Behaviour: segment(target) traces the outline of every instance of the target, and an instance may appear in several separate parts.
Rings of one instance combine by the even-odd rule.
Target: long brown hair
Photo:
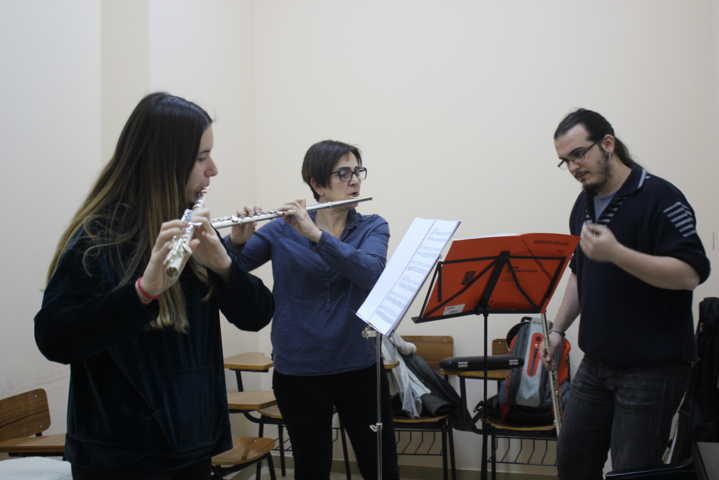
[[[146,95],[135,108],[124,126],[112,157],[102,170],[97,180],[61,237],[48,270],[48,281],[53,275],[64,252],[80,237],[90,245],[83,253],[83,268],[91,276],[90,260],[100,257],[113,272],[120,272],[116,288],[122,287],[133,281],[149,261],[151,250],[163,222],[179,218],[186,207],[184,189],[196,159],[202,134],[212,123],[210,116],[201,107],[185,99],[162,92]],[[186,331],[187,320],[184,296],[178,281],[160,297],[160,311],[154,326],[161,327],[171,326],[180,331]],[[207,271],[191,260],[189,266],[203,281],[207,282]]]

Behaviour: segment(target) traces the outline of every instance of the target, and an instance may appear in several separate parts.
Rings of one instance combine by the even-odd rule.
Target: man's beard
[[[600,179],[596,183],[588,184],[583,184],[583,188],[584,192],[591,196],[595,196],[608,182],[610,174],[609,171],[609,163],[606,157],[604,161],[598,168],[598,170],[595,174],[596,176],[600,176]]]

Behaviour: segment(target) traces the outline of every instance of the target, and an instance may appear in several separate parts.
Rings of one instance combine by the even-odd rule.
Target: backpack
[[[498,398],[498,407],[501,420],[506,423],[531,426],[552,424],[554,418],[549,375],[541,359],[543,351],[544,331],[541,316],[523,317],[521,321],[510,329],[507,335],[507,342],[510,347],[510,354],[524,359],[523,367],[513,369],[502,383]],[[563,339],[562,343],[555,351],[554,363],[558,365],[557,376],[560,404],[560,408],[564,409],[569,391],[569,354],[571,347],[567,339]]]
[[[699,442],[719,442],[719,298],[713,297],[706,297],[699,303],[699,318],[696,334],[697,359],[692,366],[687,390],[678,412],[678,424],[672,456],[671,463],[679,463],[692,456],[692,446]]]

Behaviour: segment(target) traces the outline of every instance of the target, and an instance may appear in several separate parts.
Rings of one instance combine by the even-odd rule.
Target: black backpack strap
[[[508,346],[511,347],[511,343],[521,327],[525,324],[531,322],[531,317],[524,316],[518,323],[511,327],[506,336],[506,341]]]

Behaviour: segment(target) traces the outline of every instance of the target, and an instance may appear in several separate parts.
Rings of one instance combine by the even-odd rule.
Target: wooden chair
[[[441,433],[441,449],[440,454],[442,458],[443,476],[444,480],[448,480],[448,456],[451,467],[452,478],[456,480],[456,470],[452,426],[448,415],[442,415],[431,417],[410,418],[395,416],[393,420],[396,433],[405,432],[424,432]],[[438,373],[442,374],[439,364],[442,359],[453,356],[454,352],[453,338],[449,336],[413,336],[401,335],[405,340],[416,345],[417,349],[416,354],[424,359],[432,369]],[[407,450],[411,447],[412,436],[405,449],[400,450],[400,444],[398,440],[398,455],[435,455],[426,450],[421,454],[419,450],[424,440],[411,453]]]
[[[257,391],[249,392],[245,391],[242,379],[242,372],[268,372],[273,365],[272,359],[263,353],[253,352],[247,352],[225,358],[224,367],[235,372],[237,382],[238,392],[232,392],[228,394],[228,405],[231,413],[243,413],[248,420],[258,424],[258,437],[264,436],[264,425],[275,425],[278,429],[278,439],[280,455],[280,465],[282,477],[286,475],[285,455],[284,422],[272,391]],[[351,478],[348,449],[343,427],[340,424],[339,432],[342,442],[342,449],[346,475],[347,479]],[[261,471],[258,463],[257,476],[259,480]],[[257,417],[252,415],[253,412],[260,415]]]
[[[270,474],[271,480],[276,480],[276,476],[272,460],[271,453],[275,445],[275,439],[256,437],[233,437],[233,448],[212,458],[212,479],[219,479],[255,464],[260,464],[263,460],[267,461]]]
[[[496,478],[496,463],[510,464],[555,467],[557,462],[547,463],[549,441],[556,441],[557,437],[554,424],[533,426],[516,425],[502,421],[497,418],[488,418],[486,427],[490,438],[490,460],[492,472],[492,479]],[[492,343],[492,355],[496,355],[509,353],[509,347],[505,339],[495,339]],[[488,380],[498,380],[498,387],[511,371],[509,370],[497,370],[488,372]],[[498,439],[507,439],[507,447],[504,454],[501,458],[497,458]],[[520,443],[516,455],[512,458],[508,458],[512,439],[518,439]],[[465,374],[467,378],[482,378],[485,372],[479,371],[477,372],[459,372],[458,375]],[[531,448],[525,452],[524,441],[531,442]],[[537,441],[543,445],[541,453],[537,453]]]
[[[13,456],[63,456],[65,438],[65,434],[47,435],[42,435],[50,426],[50,418],[47,395],[44,389],[37,389],[0,400],[0,452]]]
[[[63,456],[65,438],[65,434],[43,435],[50,425],[50,419],[47,395],[44,389],[37,389],[0,400],[0,453],[6,453],[11,456]],[[219,478],[266,459],[270,468],[271,478],[275,479],[271,456],[271,452],[275,443],[273,439],[248,437],[233,438],[233,448],[212,458],[213,478]]]

